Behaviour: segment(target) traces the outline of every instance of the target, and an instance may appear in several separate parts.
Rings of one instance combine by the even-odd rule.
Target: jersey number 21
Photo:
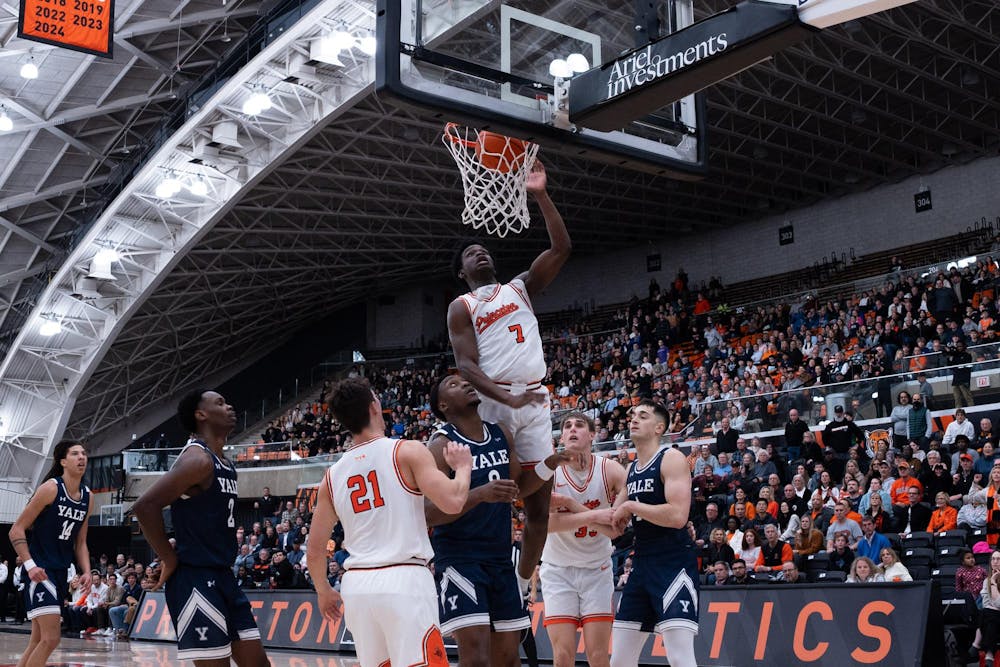
[[[372,509],[381,507],[385,504],[380,492],[377,474],[375,470],[370,470],[366,476],[354,475],[348,478],[347,483],[350,490],[351,504],[356,514],[368,511]]]

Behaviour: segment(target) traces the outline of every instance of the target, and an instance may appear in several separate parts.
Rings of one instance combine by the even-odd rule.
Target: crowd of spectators
[[[645,397],[660,401],[668,408],[672,440],[726,431],[752,432],[780,428],[790,409],[797,409],[805,423],[813,426],[828,416],[810,394],[834,383],[864,380],[851,388],[854,411],[872,403],[879,417],[889,416],[893,408],[892,375],[911,372],[923,389],[924,405],[931,409],[951,403],[939,387],[936,392],[929,381],[936,369],[996,358],[994,347],[974,347],[996,340],[1000,325],[994,297],[999,266],[989,257],[967,267],[925,276],[894,271],[877,287],[839,299],[820,302],[806,296],[802,301],[731,309],[724,304],[725,290],[716,277],[704,291],[690,291],[683,268],[666,289],[651,281],[646,299],[636,298],[604,319],[580,318],[544,332],[548,380],[557,407],[584,409],[598,424],[598,442],[627,439],[626,413],[629,407]],[[449,368],[449,357],[439,354],[419,356],[398,367],[368,364],[350,371],[367,375],[382,398],[390,434],[401,437],[425,439],[434,425],[429,408],[429,384]],[[265,443],[291,443],[305,456],[344,451],[350,436],[339,426],[326,405],[327,385],[317,401],[298,404],[267,425],[259,440]],[[969,367],[950,369],[954,406],[972,405]]]
[[[91,581],[89,588],[82,587],[75,565],[70,565],[67,595],[63,601],[62,620],[64,631],[85,636],[124,638],[143,591],[153,589],[158,584],[160,568],[155,560],[147,566],[130,555],[118,554],[112,562],[106,554],[102,554],[92,562]],[[10,615],[14,623],[20,624],[26,622],[24,592],[30,583],[19,555],[14,563],[0,563],[0,621]]]

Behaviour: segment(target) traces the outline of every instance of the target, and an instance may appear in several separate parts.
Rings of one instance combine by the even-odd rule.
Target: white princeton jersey
[[[408,487],[401,474],[396,460],[401,441],[382,437],[352,447],[328,470],[326,477],[336,513],[344,529],[344,546],[349,554],[345,564],[345,569],[374,568],[404,563],[429,562],[433,555],[424,513],[424,496],[418,490]]]
[[[520,384],[528,385],[542,381],[546,373],[545,361],[537,322],[524,284],[521,279],[515,279],[508,283],[482,286],[472,292],[459,297],[468,309],[475,333],[479,355],[479,366],[488,377],[497,383]]]
[[[585,568],[604,566],[611,556],[613,549],[610,538],[594,530],[592,526],[581,525],[575,530],[548,534],[541,559],[544,563],[557,566],[569,566]],[[562,465],[555,471],[553,492],[569,497],[590,509],[606,509],[613,505],[614,500],[606,469],[609,464],[605,457],[591,455],[589,470],[584,473]]]

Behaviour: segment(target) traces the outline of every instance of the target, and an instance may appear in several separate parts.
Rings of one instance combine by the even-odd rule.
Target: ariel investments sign
[[[742,70],[813,33],[817,29],[800,22],[796,6],[753,0],[746,1],[626,54],[611,62],[572,78],[569,94],[570,121],[585,127],[603,131],[618,129],[634,119],[705,88]]]

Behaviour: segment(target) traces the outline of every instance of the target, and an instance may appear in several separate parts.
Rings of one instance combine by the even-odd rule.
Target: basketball
[[[479,161],[486,169],[506,173],[519,170],[522,165],[528,142],[515,138],[487,131],[479,131],[476,149],[476,154]]]

